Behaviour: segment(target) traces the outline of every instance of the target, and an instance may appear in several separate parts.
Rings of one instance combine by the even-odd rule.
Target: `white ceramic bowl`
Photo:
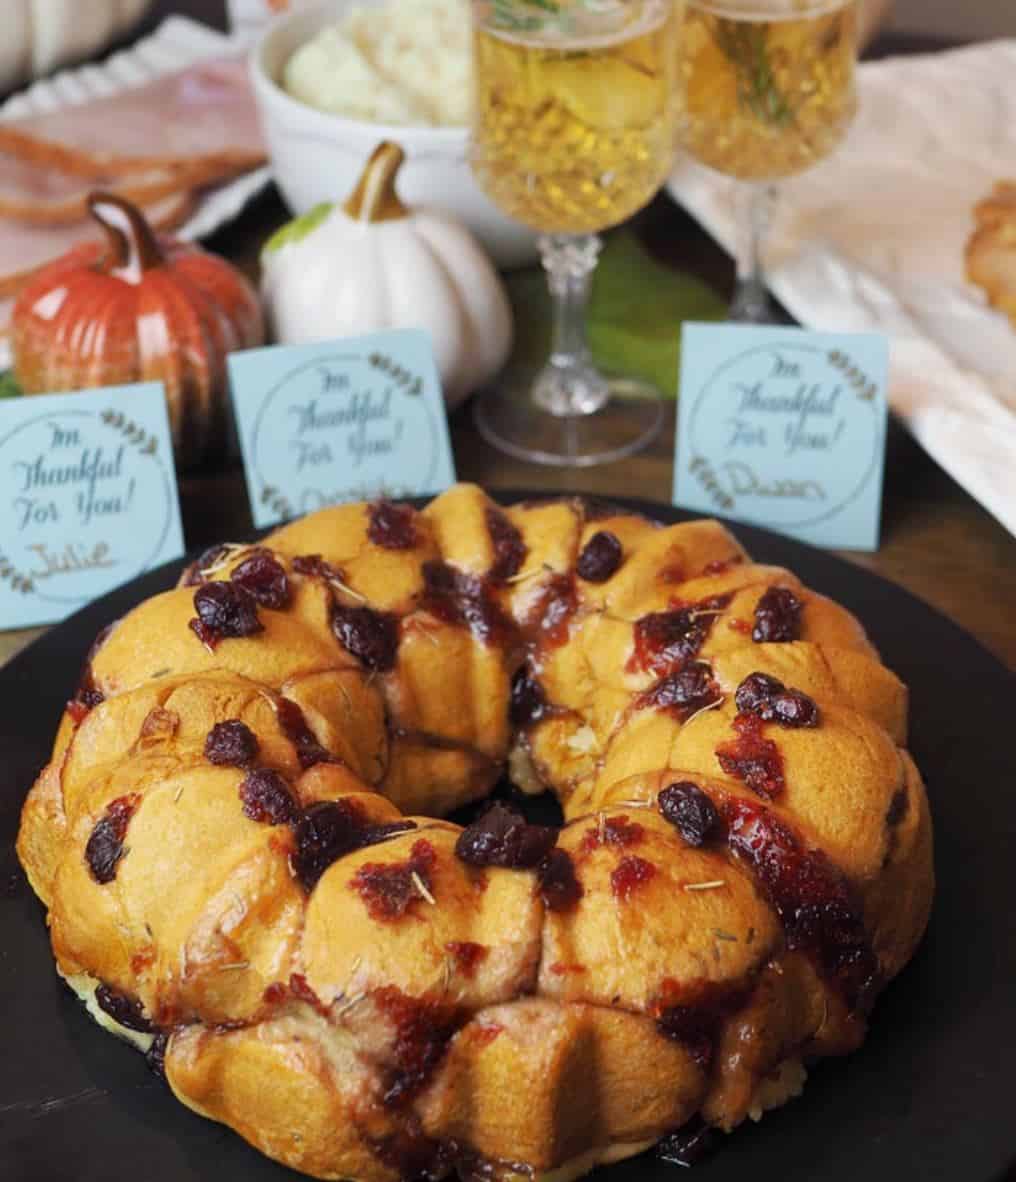
[[[474,232],[499,266],[510,267],[532,262],[537,256],[534,233],[502,214],[477,185],[467,161],[469,131],[464,128],[403,127],[365,122],[320,111],[293,98],[279,85],[283,70],[291,55],[322,28],[337,21],[353,3],[379,7],[387,0],[325,0],[320,4],[281,16],[268,26],[253,48],[251,66],[254,90],[276,180],[289,207],[299,215],[321,202],[343,200],[351,192],[370,153],[381,140],[395,140],[407,155],[399,179],[399,194],[408,205],[431,205],[448,212]]]

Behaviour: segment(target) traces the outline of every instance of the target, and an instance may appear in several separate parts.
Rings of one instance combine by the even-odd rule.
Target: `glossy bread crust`
[[[381,1182],[454,1171],[567,1178],[641,1150],[699,1118],[726,1130],[797,1093],[805,1063],[859,1046],[874,997],[910,958],[926,926],[933,890],[931,826],[923,783],[906,750],[907,695],[851,615],[780,568],[756,566],[723,527],[709,520],[667,527],[578,498],[500,508],[475,486],[457,485],[421,512],[383,502],[331,508],[279,530],[260,546],[218,547],[188,570],[178,588],[141,604],[99,641],[24,811],[17,850],[47,910],[57,967],[106,1026],[141,1043],[184,1104],[232,1127],[270,1157],[316,1177]],[[490,792],[507,763],[522,790],[556,792],[566,825],[548,834],[501,807],[463,829],[440,818]]]

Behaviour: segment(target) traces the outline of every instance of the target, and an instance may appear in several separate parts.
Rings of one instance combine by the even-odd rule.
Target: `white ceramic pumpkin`
[[[44,75],[66,63],[91,56],[130,30],[151,5],[152,0],[3,0],[3,35],[0,39],[0,90],[10,89],[30,79]]]
[[[430,333],[447,403],[451,408],[487,381],[503,366],[512,345],[511,309],[498,274],[472,235],[456,222],[436,211],[404,207],[395,190],[395,178],[405,156],[396,143],[384,142],[375,149],[354,192],[343,205],[321,205],[280,229],[266,245],[262,255],[264,300],[270,328],[279,343],[302,343],[392,328],[421,328]]]

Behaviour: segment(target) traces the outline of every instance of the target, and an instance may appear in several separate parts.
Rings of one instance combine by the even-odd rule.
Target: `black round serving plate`
[[[934,816],[938,889],[931,925],[917,957],[879,1000],[865,1047],[847,1059],[826,1061],[814,1070],[802,1098],[721,1140],[716,1152],[693,1169],[696,1182],[870,1182],[881,1180],[995,1182],[1016,1173],[1016,1121],[1012,1116],[1016,1069],[1016,679],[977,643],[947,619],[896,586],[821,551],[758,529],[733,526],[756,560],[789,567],[813,588],[834,597],[862,619],[886,661],[911,687],[912,752],[926,777]],[[269,1162],[228,1130],[191,1114],[149,1073],[141,1056],[97,1028],[54,973],[41,908],[19,869],[13,847],[23,797],[49,752],[58,718],[88,649],[99,629],[149,595],[174,585],[181,563],[153,571],[89,606],[39,640],[0,671],[0,753],[5,774],[0,820],[0,1177],[11,1182],[275,1182],[300,1176]],[[597,1172],[598,1182],[674,1182],[675,1169],[650,1153]],[[661,521],[676,522],[689,516],[667,506],[622,502]]]

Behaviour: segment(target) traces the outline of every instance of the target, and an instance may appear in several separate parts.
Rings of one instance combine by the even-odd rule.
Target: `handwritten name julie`
[[[45,543],[30,544],[27,548],[42,565],[29,569],[29,576],[36,580],[43,580],[55,576],[71,574],[78,574],[97,569],[108,569],[118,564],[112,556],[109,544],[102,542],[89,546],[74,542],[67,542],[62,549],[53,549]]]

